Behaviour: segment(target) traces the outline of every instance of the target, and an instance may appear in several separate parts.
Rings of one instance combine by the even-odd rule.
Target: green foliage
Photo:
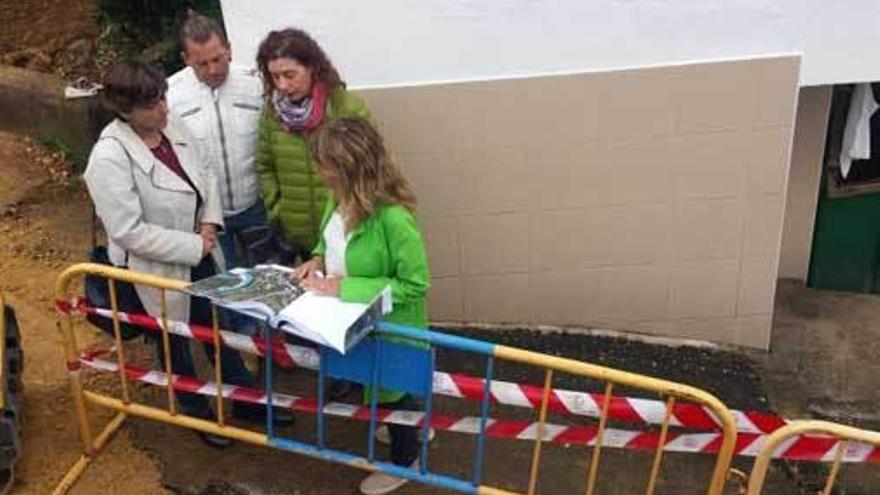
[[[160,64],[169,75],[183,67],[178,39],[179,29],[189,9],[214,18],[223,24],[222,13],[219,0],[97,0],[98,21],[103,30],[102,41],[106,41],[111,45],[118,56],[133,56],[149,62]]]
[[[74,171],[81,172],[85,169],[89,155],[84,150],[78,150],[61,137],[54,135],[42,133],[36,136],[35,139],[38,144],[45,149],[50,152],[58,155],[59,159],[67,163],[72,167]]]

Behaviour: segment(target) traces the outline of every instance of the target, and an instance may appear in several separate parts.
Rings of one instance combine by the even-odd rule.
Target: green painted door
[[[867,293],[880,292],[880,139],[871,139],[871,158],[867,160],[853,160],[846,181],[840,178],[840,153],[853,87],[852,85],[836,85],[833,91],[824,165],[816,216],[811,257],[807,283],[809,287]],[[871,136],[880,136],[880,111],[871,118]],[[875,83],[872,89],[875,95],[880,95],[880,85]]]
[[[831,198],[827,197],[827,189],[823,183],[818,205],[807,286],[818,288],[869,293],[880,292],[880,192],[847,197]]]

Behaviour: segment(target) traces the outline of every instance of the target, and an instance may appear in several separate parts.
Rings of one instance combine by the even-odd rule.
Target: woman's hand
[[[300,281],[319,276],[318,272],[324,272],[324,261],[322,256],[316,256],[314,257],[295,268],[295,275]]]
[[[216,245],[215,237],[213,238],[209,237],[204,234],[200,234],[202,241],[202,256],[203,258],[212,252]]]
[[[210,223],[200,223],[197,229],[197,233],[199,233],[203,238],[208,237],[212,239],[216,243],[218,235],[218,229],[217,225]]]
[[[302,280],[302,287],[310,291],[321,295],[339,297],[340,289],[341,278],[333,277],[325,277],[313,276]]]
[[[217,233],[217,226],[209,223],[201,223],[198,228],[197,231],[202,239],[203,243],[202,258],[208,254],[213,250],[217,243],[218,234]]]

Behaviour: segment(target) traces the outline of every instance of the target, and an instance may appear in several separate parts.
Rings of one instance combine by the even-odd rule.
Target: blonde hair
[[[400,205],[415,213],[417,201],[409,183],[391,159],[380,134],[367,120],[356,118],[340,118],[325,123],[309,135],[309,150],[318,170],[328,170],[339,177],[339,183],[335,189],[336,198],[345,215],[347,231],[352,231],[381,205]]]

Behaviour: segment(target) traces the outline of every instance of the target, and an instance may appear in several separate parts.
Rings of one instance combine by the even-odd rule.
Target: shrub
[[[117,56],[133,56],[149,62],[161,65],[169,75],[183,67],[178,39],[178,31],[189,9],[219,20],[222,26],[222,13],[219,0],[97,0],[98,22],[102,29],[101,42],[109,44]]]

